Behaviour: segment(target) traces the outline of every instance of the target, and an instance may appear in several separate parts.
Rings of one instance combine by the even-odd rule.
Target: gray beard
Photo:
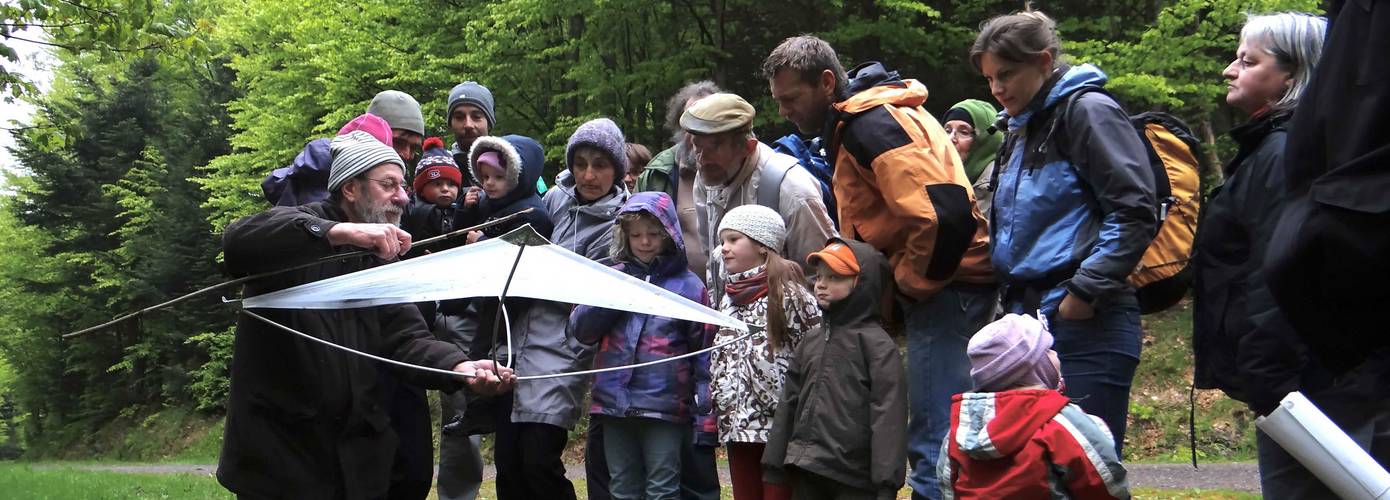
[[[390,224],[399,226],[401,219],[402,212],[401,208],[391,204],[376,206],[366,201],[355,203],[350,203],[348,209],[352,217],[357,221],[361,223],[377,223]]]

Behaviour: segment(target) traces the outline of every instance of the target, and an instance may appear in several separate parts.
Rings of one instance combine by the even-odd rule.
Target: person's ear
[[[351,178],[344,182],[340,187],[343,199],[350,203],[356,203],[362,196],[361,190],[363,186],[362,182],[355,178]]]
[[[1050,74],[1055,64],[1054,56],[1049,52],[1043,50],[1037,57],[1038,66],[1044,74]]]
[[[835,95],[835,88],[836,90],[838,76],[832,71],[827,69],[822,71],[819,80],[819,89],[822,95],[829,97],[833,102]]]
[[[757,151],[757,147],[759,143],[758,139],[752,138],[748,138],[745,142],[745,151],[746,155],[751,156]]]

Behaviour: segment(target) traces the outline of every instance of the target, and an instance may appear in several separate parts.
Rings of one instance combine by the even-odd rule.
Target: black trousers
[[[502,398],[507,402],[498,405],[497,425],[494,460],[496,471],[496,484],[498,500],[526,500],[537,499],[576,500],[573,484],[565,477],[566,470],[561,458],[568,439],[568,430],[558,426],[536,423],[513,423],[510,418],[511,398]]]
[[[381,368],[381,378],[386,388],[386,409],[393,427],[399,438],[392,467],[388,498],[392,500],[422,500],[427,498],[433,482],[434,471],[433,440],[429,407],[425,390],[401,381],[386,369]]]

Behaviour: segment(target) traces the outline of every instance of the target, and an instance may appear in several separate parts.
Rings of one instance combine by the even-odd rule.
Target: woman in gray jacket
[[[513,398],[499,408],[495,454],[498,498],[502,500],[549,499],[575,499],[573,485],[566,477],[561,457],[570,431],[582,415],[589,377],[563,377],[526,382],[518,386]],[[566,168],[557,179],[557,186],[547,192],[542,202],[555,228],[549,237],[553,243],[597,262],[607,261],[613,222],[629,194],[622,183],[627,164],[622,133],[611,120],[601,118],[582,124],[570,138],[566,150]],[[510,309],[513,369],[524,375],[539,375],[587,370],[592,365],[593,349],[569,335],[566,329],[572,304],[546,301],[515,301],[522,305]]]

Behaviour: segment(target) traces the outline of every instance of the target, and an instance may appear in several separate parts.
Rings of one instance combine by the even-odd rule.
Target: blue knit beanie
[[[617,125],[611,120],[607,118],[598,118],[582,124],[569,139],[566,149],[566,168],[572,168],[575,152],[578,147],[590,147],[600,150],[609,156],[616,169],[614,180],[614,185],[622,185],[628,166],[625,137]]]

